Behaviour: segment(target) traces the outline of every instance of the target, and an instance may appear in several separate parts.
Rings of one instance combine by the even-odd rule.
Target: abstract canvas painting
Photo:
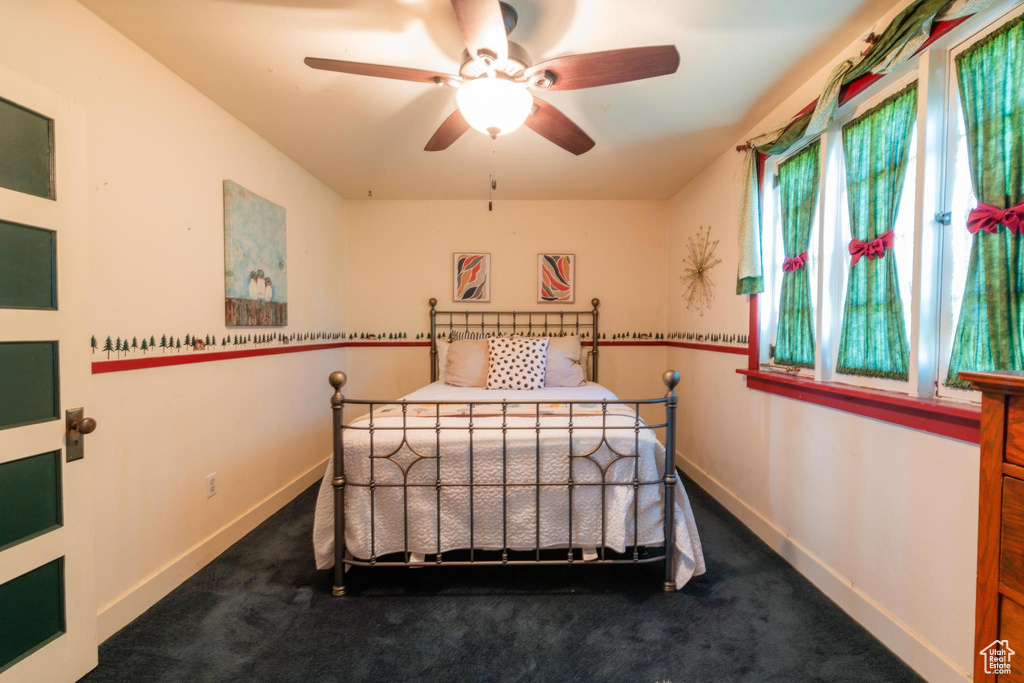
[[[574,303],[574,280],[575,258],[574,254],[538,254],[538,303]]]
[[[283,326],[287,324],[286,212],[284,208],[259,196],[230,180],[223,182],[224,206],[225,260],[225,309],[227,326]]]
[[[490,302],[490,254],[472,253],[455,253],[453,257],[454,281],[453,299],[457,302]]]

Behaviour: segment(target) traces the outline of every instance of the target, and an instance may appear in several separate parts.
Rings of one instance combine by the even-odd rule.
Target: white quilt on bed
[[[541,425],[568,427],[568,418],[557,405],[559,401],[594,401],[590,408],[574,406],[573,453],[580,454],[597,449],[590,460],[572,458],[573,493],[572,546],[598,549],[602,544],[601,486],[579,485],[601,481],[599,466],[607,469],[607,482],[633,482],[635,458],[623,458],[608,466],[616,457],[601,440],[600,400],[617,400],[611,392],[595,382],[572,388],[548,388],[531,391],[502,391],[448,386],[438,381],[403,397],[412,401],[509,401],[508,427],[531,427],[537,424],[533,406],[514,408],[516,401],[551,401],[542,408]],[[533,428],[507,431],[507,448],[503,450],[501,431],[475,431],[473,438],[473,482],[500,484],[504,467],[508,484],[535,482],[539,465],[541,482],[565,482],[569,475],[569,430],[541,430],[540,463],[536,462],[537,433]],[[537,541],[537,496],[535,486],[507,487],[507,501],[503,501],[501,486],[477,487],[473,493],[473,544],[477,549],[533,549]],[[354,486],[346,488],[346,543],[349,553],[361,559],[405,550],[403,490],[399,487],[376,486],[373,548],[371,548],[370,489]],[[419,555],[437,553],[437,458],[418,460],[404,445],[391,460],[375,459],[373,477],[377,484],[402,482],[401,468],[408,468],[408,482],[432,485],[408,489],[408,550]],[[618,454],[639,453],[639,481],[651,481],[660,477],[666,452],[652,430],[642,427],[637,434],[633,416],[615,415],[610,405],[607,425],[629,428],[607,431],[607,440]],[[690,503],[681,482],[675,488],[675,518],[676,584],[679,588],[706,569]],[[440,432],[441,478],[446,482],[470,482],[468,419],[449,406],[440,416],[441,425],[463,427]],[[470,487],[442,488],[440,496],[441,552],[470,548]],[[621,553],[634,539],[634,495],[632,486],[608,486],[606,490],[604,546]],[[540,498],[540,544],[543,549],[569,547],[568,489],[564,486],[542,487]],[[328,465],[318,496],[313,535],[317,567],[322,570],[334,565],[332,463]],[[637,500],[639,545],[663,545],[663,486],[641,486]],[[344,430],[345,476],[348,482],[370,482],[369,435],[366,431]],[[406,425],[430,429],[408,431],[408,443],[419,453],[433,457],[437,452],[434,407],[410,409]],[[399,409],[375,413],[374,454],[390,453],[401,444],[402,432],[378,429],[403,424]],[[501,426],[500,410],[474,406],[474,426]],[[502,525],[502,505],[507,505],[508,527]],[[351,424],[367,427],[368,415]]]

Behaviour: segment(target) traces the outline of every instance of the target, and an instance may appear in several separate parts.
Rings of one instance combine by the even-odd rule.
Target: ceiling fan
[[[506,38],[518,24],[518,13],[510,4],[496,0],[452,0],[456,19],[467,46],[457,75],[419,69],[308,57],[303,61],[312,68],[362,75],[421,82],[456,88],[457,109],[444,121],[425,146],[426,151],[445,150],[471,127],[494,138],[512,132],[524,124],[550,141],[576,155],[589,151],[596,144],[582,129],[556,108],[533,95],[529,89],[548,90],[576,90],[672,74],[678,69],[680,58],[675,45],[639,47],[565,56],[534,64],[524,47]]]

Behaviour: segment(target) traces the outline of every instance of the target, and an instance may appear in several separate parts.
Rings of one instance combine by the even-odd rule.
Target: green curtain
[[[820,143],[816,142],[778,167],[784,252],[786,259],[798,258],[808,250],[814,215],[817,207],[819,180]],[[789,272],[783,272],[775,349],[775,362],[780,365],[813,368],[815,362],[814,317],[811,305],[808,267],[800,267]]]
[[[855,66],[846,76],[845,82],[849,82],[872,71],[894,52],[898,52],[903,46],[922,32],[930,33],[932,24],[937,15],[951,0],[917,0],[909,5],[884,29],[862,61]]]
[[[944,6],[948,4],[950,0],[915,0],[892,20],[866,54],[843,78],[843,86],[868,73],[882,62],[894,51],[899,49],[925,26],[930,26],[935,17]],[[766,154],[782,154],[805,135],[813,112],[808,112],[792,121],[779,138],[768,144],[757,147],[757,151]]]
[[[906,51],[932,29],[933,23],[943,10],[948,10],[952,0],[914,0],[889,23],[861,60],[856,58],[841,78],[841,85],[844,86],[877,68],[883,67],[897,55]],[[749,194],[745,187],[739,226],[740,266],[737,278],[737,294],[763,292],[763,279],[758,268],[744,268],[744,264],[758,263],[761,231],[761,223],[754,195]],[[806,135],[815,111],[804,112],[784,126],[750,140],[747,154],[755,159],[758,153],[766,155],[782,155]],[[970,0],[953,16],[962,16],[986,5],[985,0]]]
[[[736,294],[752,294],[759,293],[764,291],[763,276],[757,277],[746,277],[737,280]]]
[[[955,62],[967,131],[968,155],[974,191],[979,201],[1005,210],[1024,201],[1024,20],[1022,16],[960,54]],[[973,234],[966,285],[954,340],[946,385],[969,389],[969,384],[957,378],[959,370],[1024,370],[1024,250],[1020,238],[1001,224],[994,233],[980,231]]]
[[[881,245],[895,225],[905,181],[911,140],[917,112],[917,81],[843,127],[843,143],[851,236],[851,258],[837,365],[837,373],[907,380],[909,366],[908,343],[894,249],[912,246],[895,244],[891,249],[860,255],[870,244]]]
[[[746,234],[747,248],[744,248],[744,237],[741,230],[736,294],[760,293],[764,291],[763,280],[763,270],[760,227],[762,210],[759,171],[759,159],[756,151],[745,155],[743,167],[744,186],[741,206],[740,225],[757,226],[757,230]]]

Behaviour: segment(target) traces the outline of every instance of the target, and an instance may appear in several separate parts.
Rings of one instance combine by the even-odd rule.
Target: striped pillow
[[[448,340],[452,342],[467,339],[475,340],[516,336],[534,339],[541,339],[548,338],[553,339],[562,337],[575,336],[568,333],[553,332],[546,334],[539,330],[532,333],[525,331],[521,325],[513,332],[504,331],[499,333],[495,330],[483,332],[479,331],[459,330],[453,330],[447,333]],[[446,331],[442,329],[439,334],[445,335]]]
[[[478,331],[452,330],[449,336],[449,340],[452,342],[463,340],[481,340],[496,336],[494,333],[487,333]]]

